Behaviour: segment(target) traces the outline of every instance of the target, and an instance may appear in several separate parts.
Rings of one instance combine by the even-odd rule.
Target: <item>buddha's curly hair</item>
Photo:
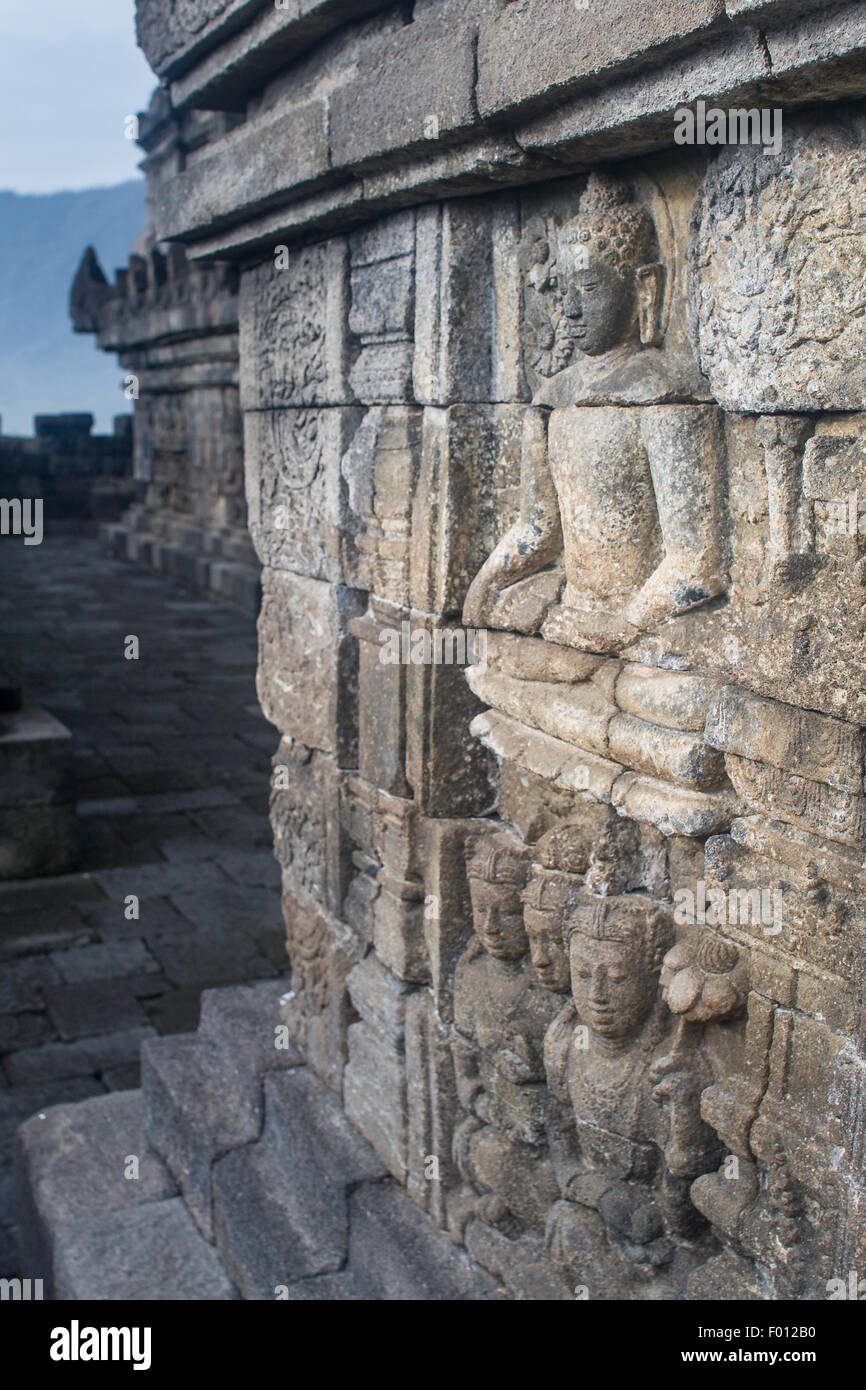
[[[634,273],[638,267],[657,259],[658,252],[655,228],[649,213],[635,201],[633,191],[627,183],[604,174],[591,173],[579,202],[577,215],[562,226],[557,235],[559,247],[581,243],[590,247],[622,277]]]

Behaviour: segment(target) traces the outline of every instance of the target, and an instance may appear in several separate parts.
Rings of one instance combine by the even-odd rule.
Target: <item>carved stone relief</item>
[[[282,853],[308,1049],[394,1177],[515,1298],[811,1298],[862,1258],[863,911],[862,542],[848,503],[862,476],[863,405],[855,386],[858,138],[793,122],[778,160],[736,150],[711,161],[668,156],[473,203],[473,223],[447,205],[396,216],[320,253],[297,253],[298,295],[288,280],[269,311],[320,325],[310,340],[310,392],[286,391],[279,352],[249,402],[270,451],[255,496],[331,507],[319,559],[277,546],[267,554],[265,618],[308,683],[314,626],[356,676],[302,710],[266,668],[259,687],[327,791],[327,874],[310,857],[309,832]],[[484,659],[455,667],[380,656],[406,626],[430,634],[461,620],[484,637]],[[825,316],[835,347],[807,401],[799,391],[821,314],[808,297],[838,272],[850,322]],[[328,256],[343,274],[350,308],[339,340],[334,286],[308,290]],[[799,309],[781,333],[788,236]],[[474,267],[469,329],[461,335],[459,291]],[[818,236],[815,268],[801,254],[808,233]],[[485,403],[479,381],[511,384]],[[340,398],[322,363],[344,371]],[[493,361],[480,373],[482,325]],[[451,282],[446,239],[460,248]]]

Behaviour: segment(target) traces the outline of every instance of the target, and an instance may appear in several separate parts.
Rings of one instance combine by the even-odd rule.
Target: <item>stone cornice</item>
[[[722,105],[779,106],[789,111],[818,100],[866,96],[866,3],[823,8],[790,1],[709,0],[647,7],[634,0],[606,0],[584,11],[563,0],[493,7],[480,0],[458,7],[441,0],[407,23],[399,7],[299,3],[288,13],[261,6],[224,5],[159,69],[164,77],[176,72],[172,97],[182,107],[247,106],[247,118],[162,185],[155,214],[159,239],[185,241],[192,258],[250,259],[279,243],[303,241],[349,227],[394,207],[579,172],[607,159],[647,153],[673,145],[673,111],[700,98]],[[140,26],[165,5],[139,0]],[[332,31],[325,46],[309,37],[313,20]]]

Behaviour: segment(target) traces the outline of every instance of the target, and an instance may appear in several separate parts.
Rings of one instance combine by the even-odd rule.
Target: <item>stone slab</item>
[[[57,1299],[76,1301],[229,1301],[238,1297],[212,1249],[198,1233],[181,1199],[176,1197],[122,1211],[109,1212],[59,1228],[55,1238],[55,1289]]]
[[[571,0],[538,0],[531,6],[509,6],[480,24],[476,97],[481,118],[553,104],[584,84],[651,55],[656,62],[672,49],[713,28],[724,17],[724,0],[701,0],[697,3],[675,0],[664,6],[642,6],[631,0],[604,0],[586,9],[576,7]]]

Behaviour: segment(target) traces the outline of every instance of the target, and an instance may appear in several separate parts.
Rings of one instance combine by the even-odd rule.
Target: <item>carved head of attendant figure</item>
[[[568,956],[564,938],[564,923],[568,901],[573,892],[581,885],[588,861],[587,833],[581,825],[564,825],[547,832],[539,841],[535,849],[532,870],[524,896],[524,922],[529,941],[532,964],[539,983],[546,989],[557,994],[568,990],[569,978]]]
[[[599,898],[581,892],[573,898],[568,921],[569,961],[572,991],[578,1016],[596,1035],[611,1040],[624,1041],[638,1030],[657,1001],[661,960],[672,939],[672,926],[664,908],[642,895]]]
[[[563,942],[562,929],[563,913],[571,885],[563,881],[567,876],[549,872],[534,866],[524,898],[524,922],[529,941],[532,964],[537,979],[544,988],[556,993],[562,993],[567,990],[569,982],[568,956]]]
[[[518,960],[527,952],[528,944],[523,918],[522,893],[529,869],[528,852],[518,839],[506,832],[481,836],[470,855],[467,865],[475,933],[487,953],[497,960]]]
[[[634,201],[627,185],[603,175],[591,174],[579,203],[577,216],[560,228],[557,237],[557,269],[562,311],[558,327],[559,336],[588,356],[600,356],[634,339],[648,345],[657,341],[664,271],[658,261],[655,231],[649,214]]]

